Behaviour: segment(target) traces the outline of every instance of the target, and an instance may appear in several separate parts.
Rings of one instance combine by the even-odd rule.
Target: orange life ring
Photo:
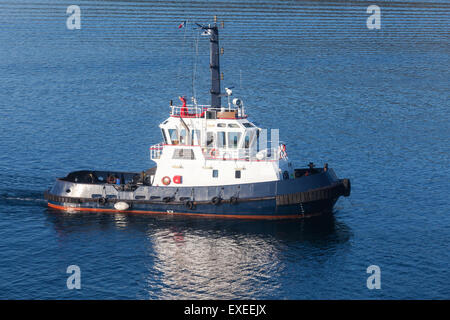
[[[209,152],[210,157],[215,158],[216,156],[216,154],[218,150],[214,148]]]
[[[166,176],[161,179],[163,180],[161,180],[164,185],[168,185],[172,182],[171,181],[170,177]]]

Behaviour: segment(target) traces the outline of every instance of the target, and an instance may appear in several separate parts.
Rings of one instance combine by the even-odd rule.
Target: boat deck
[[[139,172],[130,172],[108,171],[86,170],[77,171],[69,173],[66,177],[60,179],[60,180],[69,182],[89,184],[103,184],[107,183],[117,185],[125,185],[129,184],[136,185],[151,185],[151,177],[156,173],[156,166],[145,171]]]

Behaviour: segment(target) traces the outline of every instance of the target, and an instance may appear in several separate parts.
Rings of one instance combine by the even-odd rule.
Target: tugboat
[[[332,213],[333,206],[340,196],[350,196],[350,179],[338,179],[333,169],[326,164],[321,168],[316,168],[312,162],[306,168],[294,168],[287,155],[286,146],[278,142],[278,130],[271,130],[270,146],[268,146],[267,131],[249,121],[242,100],[236,98],[231,101],[232,90],[225,87],[225,94],[221,93],[221,78],[219,60],[219,28],[216,22],[208,25],[198,25],[210,39],[211,105],[198,105],[194,99],[191,105],[186,104],[186,98],[180,96],[181,106],[170,102],[170,117],[160,124],[163,141],[150,147],[150,158],[157,165],[143,172],[83,171],[70,172],[65,178],[58,178],[53,186],[43,194],[50,208],[72,211],[86,211],[175,214],[216,217],[259,219],[301,218],[316,215]],[[222,105],[221,97],[228,97],[228,104]]]

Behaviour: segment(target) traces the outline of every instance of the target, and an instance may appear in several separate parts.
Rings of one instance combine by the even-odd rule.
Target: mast
[[[211,81],[211,91],[210,89],[211,97],[211,108],[221,108],[221,100],[220,75],[219,52],[219,39],[218,28],[215,23],[214,25],[210,30],[210,59]]]
[[[218,27],[215,21],[213,25],[204,26],[197,24],[199,26],[206,32],[202,33],[205,35],[209,35],[210,47],[210,60],[211,82],[211,87],[210,91],[211,97],[211,108],[221,108],[221,98],[220,73],[219,54],[220,56],[219,47],[219,38]]]

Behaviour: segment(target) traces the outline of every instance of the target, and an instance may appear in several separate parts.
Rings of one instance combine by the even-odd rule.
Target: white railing
[[[277,161],[282,159],[287,160],[287,154],[282,144],[276,148],[268,148],[258,151],[254,148],[226,148],[206,147],[202,147],[203,156],[208,160],[222,160],[245,161]],[[165,146],[170,147],[163,143],[159,143],[150,147],[150,159],[160,159]],[[181,144],[177,145],[170,145],[173,146],[181,147],[185,146],[190,147],[190,145],[184,145]]]
[[[204,112],[210,108],[210,106],[206,105],[186,105],[186,107],[185,107],[174,105],[170,106],[171,110],[170,116],[179,116],[197,118],[204,117]]]
[[[287,155],[281,146],[276,148],[268,148],[258,151],[254,149],[242,148],[231,149],[217,148],[202,148],[205,159],[210,160],[227,160],[250,161],[277,161],[281,159],[287,159]]]
[[[163,149],[164,145],[163,143],[159,143],[159,144],[154,145],[150,147],[150,159],[159,159],[161,156]]]
[[[223,106],[220,108],[213,108],[209,105],[186,105],[185,107],[181,106],[174,105],[170,106],[171,110],[170,116],[189,118],[205,118],[205,112],[210,110],[214,110],[218,112],[236,112],[237,117],[240,118],[246,117],[242,110],[236,107],[232,106],[233,107],[227,106]]]

